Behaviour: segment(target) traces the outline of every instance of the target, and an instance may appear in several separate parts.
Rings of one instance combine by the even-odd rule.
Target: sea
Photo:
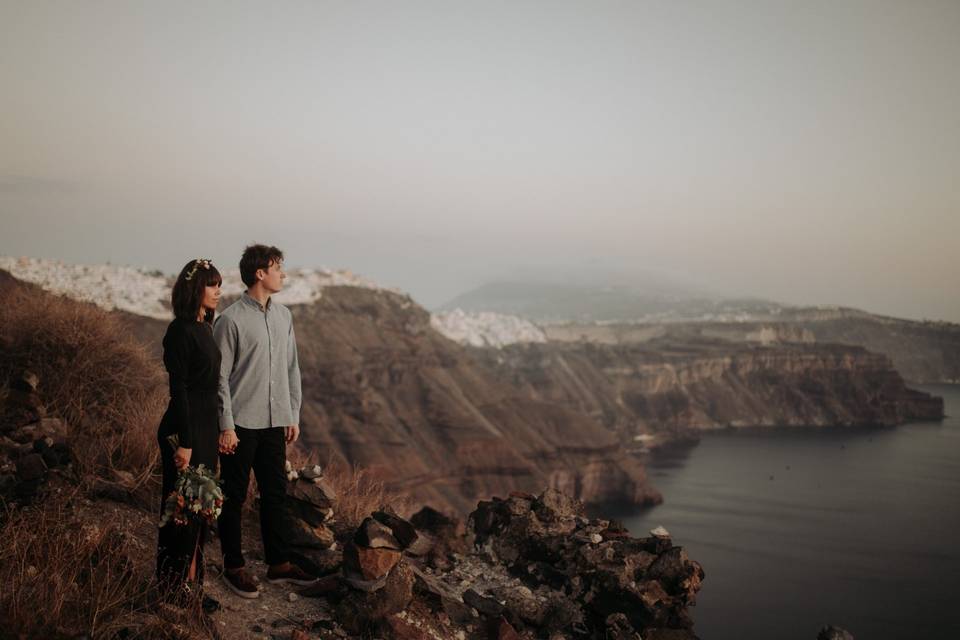
[[[704,640],[764,639],[815,640],[822,626],[842,626],[858,640],[960,638],[960,385],[931,385],[916,387],[943,397],[947,418],[939,422],[914,422],[891,428],[772,428],[707,433],[695,446],[656,453],[648,462],[649,479],[664,494],[664,504],[637,512],[615,514],[636,537],[660,525],[705,569],[705,579],[692,612],[697,635]]]

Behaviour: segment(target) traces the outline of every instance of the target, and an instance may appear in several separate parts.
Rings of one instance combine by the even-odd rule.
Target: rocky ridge
[[[567,342],[591,342],[601,344],[644,344],[665,341],[676,343],[691,343],[717,339],[736,344],[841,344],[862,347],[872,352],[887,355],[898,372],[910,383],[960,383],[960,325],[947,322],[915,321],[881,316],[851,309],[833,308],[792,309],[768,318],[750,318],[737,322],[620,323],[594,324],[567,323],[542,326],[548,341]]]
[[[893,426],[909,420],[940,419],[943,415],[943,399],[907,387],[888,357],[857,347],[818,344],[736,345],[718,340],[676,343],[663,340],[646,343],[550,343],[539,345],[515,345],[499,350],[476,350],[474,355],[500,371],[502,377],[533,399],[568,407],[590,416],[622,435],[627,442],[653,433],[659,443],[710,429],[731,427],[810,426]]]

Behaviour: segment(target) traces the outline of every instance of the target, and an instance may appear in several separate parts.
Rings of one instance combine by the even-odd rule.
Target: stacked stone
[[[330,483],[324,479],[321,466],[315,465],[294,470],[288,460],[287,465],[288,484],[287,489],[287,504],[293,527],[290,543],[295,553],[308,560],[307,564],[312,568],[320,563],[325,553],[336,548],[335,536],[330,524],[334,515],[334,505],[337,495]]]
[[[403,558],[404,552],[416,547],[419,535],[411,523],[388,511],[377,511],[363,521],[349,541],[344,545],[341,578],[345,588],[337,597],[336,614],[344,628],[353,633],[364,633],[390,624],[391,617],[403,611],[413,598],[414,573]]]
[[[37,393],[38,377],[30,372],[25,372],[11,381],[0,406],[0,496],[9,501],[29,503],[36,497],[47,478],[50,470],[59,470],[68,467],[73,459],[65,438],[66,428],[59,419],[48,417]]]

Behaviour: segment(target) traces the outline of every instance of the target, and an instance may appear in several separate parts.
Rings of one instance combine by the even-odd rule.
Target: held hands
[[[285,426],[286,443],[291,444],[298,439],[300,430],[298,425],[291,425],[286,427]]]
[[[173,459],[175,467],[179,470],[185,469],[189,464],[192,452],[192,449],[188,448],[178,447],[174,453]]]
[[[221,432],[219,437],[218,446],[219,453],[229,455],[235,453],[239,441],[235,429],[228,429]]]

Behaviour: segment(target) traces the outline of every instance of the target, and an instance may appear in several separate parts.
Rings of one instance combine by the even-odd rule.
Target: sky
[[[723,295],[748,295],[797,304],[840,304],[903,317],[960,321],[960,2],[858,0],[786,2],[493,2],[59,2],[0,0],[0,254],[175,270],[198,255],[232,267],[247,242],[281,246],[291,266],[347,268],[409,293],[432,308],[482,283],[536,273],[562,279],[577,273],[655,274]]]

